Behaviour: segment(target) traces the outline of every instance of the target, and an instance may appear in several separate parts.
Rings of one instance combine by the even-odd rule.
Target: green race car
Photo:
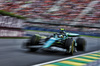
[[[32,36],[28,41],[28,43],[27,41],[24,45],[24,47],[30,50],[31,51],[37,51],[38,49],[47,50],[57,50],[55,49],[54,48],[54,47],[59,48],[65,49],[66,50],[65,53],[69,53],[69,54],[73,55],[74,52],[80,51],[84,51],[85,49],[86,42],[84,38],[80,38],[79,36],[81,36],[79,34],[71,33],[67,33],[63,30],[61,30],[61,32],[56,33],[48,37],[46,36],[37,35],[37,34]],[[76,39],[72,39],[75,37],[79,37]]]

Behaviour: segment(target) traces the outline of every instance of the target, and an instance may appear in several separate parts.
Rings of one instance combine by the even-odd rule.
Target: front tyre
[[[81,51],[85,51],[85,48],[86,42],[84,38],[77,38],[76,42],[77,44],[77,50]]]
[[[30,39],[29,41],[31,45],[35,45],[39,44],[40,38],[39,36],[35,35],[33,35]]]
[[[40,38],[39,36],[35,35],[34,34],[26,44],[26,47],[31,51],[37,51],[39,49],[37,48],[30,48],[30,46],[34,46],[39,44]]]
[[[70,53],[68,54],[73,55],[75,46],[75,43],[73,39],[72,38],[68,38],[65,42],[65,45],[66,53]]]

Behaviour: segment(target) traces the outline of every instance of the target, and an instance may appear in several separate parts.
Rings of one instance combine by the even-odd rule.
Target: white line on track
[[[90,54],[98,52],[100,52],[100,50],[96,51],[87,53],[74,56],[64,58],[51,61],[38,64],[34,65],[30,65],[33,66],[39,66],[47,64],[53,63],[61,61],[72,58],[81,56]]]

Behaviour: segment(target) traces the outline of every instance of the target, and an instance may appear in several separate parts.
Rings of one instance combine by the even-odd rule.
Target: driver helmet
[[[60,28],[61,32],[60,30],[60,33],[65,33],[65,29],[64,28]]]
[[[64,31],[66,29],[63,28],[61,28],[59,29]]]

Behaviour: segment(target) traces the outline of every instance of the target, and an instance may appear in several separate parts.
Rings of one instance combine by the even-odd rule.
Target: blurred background
[[[34,34],[52,35],[53,32],[59,32],[59,28],[65,28],[66,32],[76,33],[80,33],[79,34],[86,39],[87,43],[86,48],[86,52],[92,51],[96,50],[100,50],[100,0],[0,0],[0,66],[28,66],[40,63],[58,59],[66,57],[70,57],[69,56],[68,54],[67,56],[62,53],[45,53],[47,52],[41,53],[34,52],[36,53],[29,53],[22,49],[22,44],[28,40],[28,37],[33,35]],[[74,55],[84,54],[85,52],[79,52]],[[96,66],[98,65],[93,65]],[[99,63],[100,65],[100,62]]]
[[[20,36],[18,37],[24,36],[22,35],[26,32],[21,29],[29,30],[33,30],[50,31],[56,31],[60,28],[62,27],[66,29],[68,31],[75,32],[75,31],[87,32],[100,34],[100,2],[99,0],[0,0],[0,36],[2,36],[2,37],[6,35],[7,36]]]

